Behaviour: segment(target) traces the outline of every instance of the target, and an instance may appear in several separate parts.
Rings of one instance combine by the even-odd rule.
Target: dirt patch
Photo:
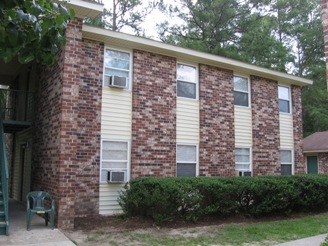
[[[127,218],[123,216],[101,216],[94,218],[75,218],[75,230],[90,231],[102,229],[117,230],[121,231],[124,230],[130,231],[132,230],[156,228],[154,229],[162,228],[160,229],[168,228],[172,229],[183,228],[190,228],[206,226],[219,225],[223,225],[235,223],[251,223],[271,221],[275,221],[298,218],[310,215],[314,215],[318,213],[311,214],[307,213],[295,213],[289,216],[283,215],[272,215],[266,216],[262,218],[252,218],[241,216],[231,216],[226,218],[218,217],[210,217],[193,222],[185,221],[165,222],[160,225],[156,225],[153,220],[147,218],[133,217]]]
[[[74,231],[68,231],[64,232],[72,241],[77,243],[80,246],[120,245],[136,245],[135,241],[131,242],[131,238],[140,238],[148,236],[146,235],[161,236],[167,236],[173,238],[177,238],[181,237],[186,238],[196,238],[206,236],[211,231],[227,225],[238,224],[238,225],[269,221],[275,221],[298,218],[310,214],[298,213],[288,217],[279,215],[269,216],[260,219],[252,218],[247,218],[240,216],[225,218],[208,218],[198,221],[195,223],[183,221],[170,222],[164,223],[160,226],[155,224],[152,220],[144,218],[135,217],[131,218],[127,218],[120,216],[115,216],[91,218],[79,218],[75,220],[75,227]],[[260,245],[271,245],[265,243]]]

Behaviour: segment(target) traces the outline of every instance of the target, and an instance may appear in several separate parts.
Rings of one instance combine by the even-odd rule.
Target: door
[[[307,156],[307,166],[308,174],[318,174],[318,163],[317,156]]]

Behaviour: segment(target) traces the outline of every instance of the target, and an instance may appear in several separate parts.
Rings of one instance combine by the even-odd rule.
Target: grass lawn
[[[236,223],[230,224],[205,226],[189,228],[180,228],[176,229],[166,228],[146,228],[135,230],[120,231],[111,229],[103,229],[95,233],[89,233],[87,237],[84,241],[83,245],[145,245],[270,245],[325,233],[328,233],[328,213],[321,213],[323,214],[311,215],[299,218],[265,222]]]

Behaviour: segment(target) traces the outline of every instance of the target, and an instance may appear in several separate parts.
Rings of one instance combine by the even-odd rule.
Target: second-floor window
[[[248,78],[238,76],[234,76],[234,104],[240,106],[249,107],[249,83]]]
[[[281,112],[290,113],[290,88],[288,87],[282,86],[278,86],[279,105],[279,111]]]
[[[125,78],[127,82],[125,88],[130,88],[130,84],[131,62],[131,57],[130,53],[126,52],[118,51],[119,50],[106,49],[105,53],[104,62],[104,86],[108,86],[111,77],[114,76]]]
[[[193,99],[197,99],[198,97],[198,87],[197,83],[198,83],[196,67],[188,65],[182,64],[177,64],[177,96],[180,97]]]

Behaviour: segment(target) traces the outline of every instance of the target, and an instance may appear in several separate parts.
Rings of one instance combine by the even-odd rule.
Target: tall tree
[[[19,62],[23,63],[27,63],[33,60],[45,64],[51,64],[53,63],[59,46],[65,43],[64,31],[70,18],[74,17],[74,11],[68,12],[66,8],[61,4],[46,0],[36,0],[32,1],[16,0],[5,0],[0,2],[0,59],[6,62],[11,61],[14,57],[18,57]]]
[[[314,80],[314,85],[304,88],[302,93],[303,107],[303,122],[304,136],[307,136],[315,132],[328,130],[328,99],[326,79],[326,68],[323,61],[316,67],[312,67],[312,73],[308,77]]]
[[[147,6],[143,6],[145,1],[137,0],[113,0],[111,8],[104,9],[103,15],[95,19],[87,19],[85,23],[96,26],[101,27],[115,31],[120,31],[124,28],[129,28],[137,35],[143,34],[143,29],[142,31],[141,25],[144,21],[146,16],[150,14],[155,8],[159,7],[164,3],[160,0],[149,1]]]
[[[171,25],[168,21],[164,22],[159,25],[159,34],[162,41],[176,44],[191,48],[197,49],[222,55],[237,57],[236,50],[236,45],[239,41],[242,34],[246,32],[250,29],[250,23],[254,22],[262,18],[260,11],[262,5],[261,1],[252,1],[248,0],[244,1],[234,0],[212,0],[214,1],[202,0],[195,1],[191,0],[179,0],[179,5],[175,6],[169,5],[167,7],[169,15],[179,18],[181,20],[179,24]]]
[[[275,16],[277,25],[274,30],[279,39],[277,40],[285,46],[289,48],[290,54],[294,56],[293,63],[293,73],[300,76],[305,76],[309,73],[312,73],[310,67],[317,64],[324,57],[323,48],[322,23],[321,18],[320,0],[306,0],[302,1],[296,0],[274,0],[272,4],[270,13]]]
[[[250,63],[264,67],[272,68],[279,71],[286,71],[286,64],[293,61],[293,56],[289,54],[290,48],[286,46],[276,38],[276,35],[272,31],[276,26],[275,18],[271,16],[265,16],[260,19],[248,23],[251,31],[247,31],[242,34],[239,41],[236,45],[238,48],[238,54],[240,57],[239,59],[243,60]]]
[[[324,131],[328,130],[328,99],[326,79],[326,66],[324,56],[324,42],[321,15],[320,0],[307,0],[303,1],[293,0],[276,0],[272,6],[272,12],[276,13],[277,29],[275,30],[282,44],[290,49],[290,53],[293,57],[291,64],[291,69],[293,74],[309,78],[314,81],[313,85],[302,89],[303,108],[303,127],[305,136],[318,131]]]

